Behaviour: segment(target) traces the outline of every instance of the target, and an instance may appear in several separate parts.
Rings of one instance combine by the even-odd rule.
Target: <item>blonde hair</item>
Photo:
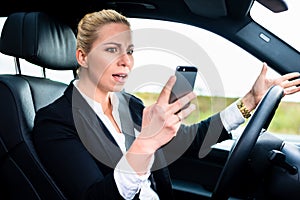
[[[107,24],[114,23],[121,23],[126,25],[130,28],[130,24],[126,17],[114,10],[110,9],[106,9],[99,11],[86,14],[80,21],[78,24],[77,29],[77,49],[82,49],[85,53],[89,53],[91,49],[93,43],[97,38],[97,33],[101,27]]]

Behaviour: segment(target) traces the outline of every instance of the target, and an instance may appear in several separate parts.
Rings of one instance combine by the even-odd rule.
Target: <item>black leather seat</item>
[[[42,107],[50,103],[61,95],[66,87],[66,84],[45,78],[40,78],[26,75],[22,75],[20,66],[19,58],[24,59],[40,67],[55,70],[72,70],[74,73],[78,65],[75,57],[76,41],[75,35],[71,28],[54,20],[44,13],[36,12],[28,13],[15,13],[9,16],[5,23],[1,34],[0,47],[0,52],[7,55],[15,57],[19,72],[12,75],[0,75],[0,97],[1,101],[0,106],[0,183],[1,199],[27,199],[31,200],[40,199],[47,199],[51,200],[60,199],[65,199],[63,194],[53,181],[40,162],[32,144],[31,137],[31,132],[36,111]]]

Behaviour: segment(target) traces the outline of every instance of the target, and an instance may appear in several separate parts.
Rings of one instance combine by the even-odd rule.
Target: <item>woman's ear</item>
[[[78,62],[81,67],[88,68],[87,60],[87,56],[84,51],[80,50],[82,49],[77,49],[76,52],[76,58]]]

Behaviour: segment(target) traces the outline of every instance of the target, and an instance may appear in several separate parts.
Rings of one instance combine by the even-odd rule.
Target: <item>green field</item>
[[[281,102],[270,125],[268,131],[276,133],[295,134],[300,135],[300,103],[290,102]],[[218,112],[225,108],[228,105],[238,99],[234,98],[211,97],[203,96],[198,96],[196,100],[195,99],[193,103],[197,106],[197,110],[190,115],[187,119],[185,119],[184,123],[189,124],[194,123],[200,120],[205,119],[213,114]],[[154,93],[135,93],[135,95],[142,99],[145,105],[150,105],[156,101],[158,94]]]

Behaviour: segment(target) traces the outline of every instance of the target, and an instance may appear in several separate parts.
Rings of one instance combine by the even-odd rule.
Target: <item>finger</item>
[[[265,79],[267,72],[268,67],[266,63],[264,62],[260,73],[257,78],[256,81],[258,81],[262,79]]]
[[[279,78],[279,81],[282,82],[288,80],[292,80],[298,78],[300,75],[300,73],[298,72],[294,72],[290,73],[283,75]]]
[[[299,77],[300,75],[300,73],[298,72],[293,72],[286,74],[282,76],[284,79],[285,80],[294,79]]]
[[[296,86],[298,87],[300,84],[300,79],[294,79],[296,80],[288,81],[284,81],[282,85],[283,88],[287,88],[291,87]]]
[[[178,119],[178,122],[180,118],[180,122],[181,121],[189,116],[196,108],[197,107],[193,104],[190,104],[187,108],[182,110],[176,114]]]
[[[264,62],[262,67],[261,74],[261,75],[266,76],[268,68],[268,67],[267,63]]]
[[[193,92],[191,92],[186,95],[180,98],[171,104],[170,111],[172,113],[176,113],[180,110],[186,105],[190,103],[195,97],[196,99],[196,94]]]
[[[259,77],[266,77],[268,66],[264,61],[260,74],[259,73]]]
[[[174,75],[172,75],[168,80],[167,82],[163,88],[158,98],[157,103],[159,104],[163,104],[168,103],[171,92],[171,90],[174,85],[176,80],[176,76]]]
[[[287,95],[296,93],[300,91],[300,87],[290,87],[292,88],[284,89],[284,95]]]
[[[181,116],[182,115],[176,114],[174,115],[178,118],[178,122],[181,122],[183,120]]]

